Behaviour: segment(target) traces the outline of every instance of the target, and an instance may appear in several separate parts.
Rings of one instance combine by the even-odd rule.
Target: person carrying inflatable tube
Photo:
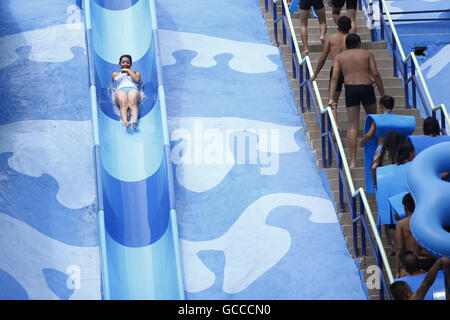
[[[415,212],[411,220],[411,232],[419,244],[436,257],[450,257],[450,233],[448,229],[450,225],[450,186],[449,182],[442,180],[442,173],[450,171],[450,142],[444,142],[429,147],[418,154],[407,170],[407,184],[412,194],[416,204]]]
[[[446,300],[446,296],[448,292],[446,294],[446,289],[448,277],[449,259],[445,258],[442,258],[437,260],[427,273],[411,275],[396,279],[390,286],[390,290],[394,299],[397,300]],[[440,270],[440,268],[447,269],[445,272]]]
[[[360,140],[360,145],[364,147],[365,178],[366,182],[366,193],[375,193],[374,183],[371,169],[375,156],[381,152],[382,145],[382,140],[389,131],[396,131],[402,136],[407,136],[413,133],[415,128],[415,118],[412,116],[392,115],[392,110],[394,107],[394,98],[388,95],[384,95],[379,101],[381,114],[370,114],[366,117],[364,133],[366,135]]]
[[[395,250],[394,237],[394,226],[397,222],[393,214],[389,199],[390,198],[403,192],[407,192],[409,191],[406,179],[406,173],[411,161],[414,157],[414,153],[411,143],[405,136],[399,148],[397,158],[395,164],[385,166],[377,168],[376,175],[378,188],[376,190],[376,198],[378,213],[378,219],[377,223],[380,235],[381,233],[381,225],[385,225],[386,229],[387,239],[392,248],[393,252]]]

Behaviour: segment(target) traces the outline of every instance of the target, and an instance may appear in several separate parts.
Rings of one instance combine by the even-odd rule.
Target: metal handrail
[[[441,126],[444,134],[446,134],[445,125],[445,120],[450,126],[450,118],[444,103],[437,106],[434,103],[432,99],[427,85],[425,81],[419,64],[416,57],[415,53],[412,51],[407,57],[405,54],[396,29],[392,19],[391,14],[386,4],[385,0],[378,0],[380,8],[380,28],[383,28],[381,20],[384,22],[384,15],[386,15],[390,28],[391,28],[393,37],[395,41],[395,47],[399,50],[401,57],[402,61],[404,65],[405,74],[402,74],[405,82],[405,86],[407,89],[408,78],[407,69],[406,67],[409,60],[411,60],[411,68],[418,74],[420,82],[424,91],[432,112],[434,116],[436,111],[440,110],[443,117],[441,120]],[[372,6],[375,0],[369,0],[369,6]],[[420,95],[422,95],[419,85],[415,87],[418,89]],[[430,114],[425,105],[424,106],[426,111],[428,115]],[[411,78],[414,79],[415,78],[415,74],[412,74]],[[382,29],[382,38],[384,38],[384,33]],[[367,10],[373,13],[373,9]],[[408,99],[408,95],[404,98]],[[365,1],[367,8],[367,2]]]
[[[379,248],[379,253],[387,274],[390,283],[392,283],[394,278],[380,237],[365,192],[363,188],[355,189],[353,181],[347,161],[337,125],[330,107],[324,108],[316,80],[311,82],[318,101],[319,108],[322,115],[328,114],[329,124],[335,136],[340,156],[340,163],[343,167],[344,173],[351,192],[352,198],[355,199],[359,195],[363,206],[367,213],[372,230],[377,244]],[[282,0],[283,8],[283,12],[286,16],[295,50],[296,58],[300,66],[306,64],[307,70],[307,86],[309,86],[309,75],[313,74],[313,70],[309,56],[302,58],[298,45],[288,6],[286,0]],[[328,129],[328,134],[329,142],[334,145],[331,134]],[[360,216],[358,219],[365,221],[364,216]],[[274,13],[274,23],[276,19],[276,15]],[[276,25],[274,31],[276,36]],[[319,120],[319,125],[324,126],[320,122]],[[354,234],[354,238],[356,238],[357,234]],[[357,223],[354,219],[353,224]],[[368,232],[367,227],[364,231]],[[266,11],[267,9],[267,1],[266,3]],[[388,297],[390,293],[387,291]]]

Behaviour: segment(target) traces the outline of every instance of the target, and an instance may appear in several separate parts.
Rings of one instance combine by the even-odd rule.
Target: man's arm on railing
[[[378,71],[376,64],[375,59],[372,53],[370,53],[370,71],[372,76],[379,91],[381,97],[384,96],[384,89],[381,77]]]
[[[323,51],[321,56],[318,61],[314,75],[311,77],[311,81],[317,80],[316,79],[319,73],[323,67],[326,61],[330,51],[330,43],[328,39],[327,39],[325,43]]]

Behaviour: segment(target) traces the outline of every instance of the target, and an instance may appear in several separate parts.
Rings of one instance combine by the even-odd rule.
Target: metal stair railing
[[[401,77],[404,83],[405,89],[405,107],[417,109],[417,96],[418,94],[425,111],[428,117],[432,116],[436,118],[438,112],[440,111],[441,133],[447,136],[446,123],[450,125],[450,118],[444,103],[436,106],[432,99],[427,85],[425,81],[419,64],[416,55],[413,51],[407,56],[405,54],[391,15],[385,0],[378,0],[379,4],[380,20],[380,31],[381,39],[385,41],[385,34],[389,45],[393,53],[393,57],[394,77],[398,77],[398,71],[400,71]],[[376,0],[360,0],[360,7],[364,3],[370,20],[371,28],[372,41],[376,40],[376,33],[373,15],[373,3]],[[443,10],[423,11],[423,13],[432,12],[447,12],[450,10],[444,9]],[[410,105],[409,96],[409,82],[411,85],[412,105]],[[415,11],[401,13],[414,14],[421,12]],[[407,73],[410,67],[411,72]],[[443,20],[441,19],[432,19],[435,20]],[[410,66],[407,65],[410,61]],[[387,19],[386,23],[385,15]],[[430,19],[426,19],[428,22]]]
[[[310,77],[313,71],[309,56],[302,58],[298,45],[288,6],[286,0],[282,0],[282,15],[277,17],[277,0],[265,0],[265,7],[266,13],[270,7],[273,20],[275,41],[278,45],[278,34],[277,23],[282,21],[283,44],[286,44],[288,35],[292,56],[293,78],[299,80],[301,113],[304,113],[304,88],[306,92],[306,108],[310,111],[312,102],[317,120],[321,131],[322,139],[322,162],[324,168],[331,167],[333,153],[337,159],[339,174],[339,196],[340,210],[344,211],[344,194],[351,210],[353,230],[353,244],[355,256],[359,256],[358,243],[358,233],[357,222],[361,222],[361,235],[362,255],[366,256],[366,236],[367,236],[371,251],[380,270],[379,274],[382,285],[379,289],[380,299],[384,299],[384,293],[389,300],[391,298],[387,282],[383,270],[383,266],[388,277],[389,284],[393,282],[392,272],[371,210],[365,192],[363,188],[355,189],[353,181],[337,126],[331,108],[323,106],[321,97],[316,80],[310,82]],[[356,204],[358,197],[360,202],[360,211],[357,215]],[[375,245],[371,238],[371,229],[376,241]],[[336,139],[336,145],[333,140],[332,132]],[[328,149],[328,160],[326,156],[325,149]],[[366,215],[369,220],[370,228],[366,220]],[[314,93],[317,99],[317,104]]]

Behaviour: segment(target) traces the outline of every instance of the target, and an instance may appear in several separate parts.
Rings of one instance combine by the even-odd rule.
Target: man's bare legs
[[[133,90],[128,93],[128,101],[129,107],[131,111],[131,124],[137,125],[138,114],[139,112],[138,108],[138,104],[140,99],[140,94],[138,90]]]
[[[347,135],[349,145],[350,157],[350,168],[356,168],[357,141],[357,137],[359,126],[360,106],[355,106],[353,107],[348,107],[347,109],[348,119],[349,121]],[[371,114],[377,114],[377,107],[375,103],[371,105],[363,105],[366,115]]]
[[[309,53],[308,40],[308,35],[307,31],[309,14],[309,10],[300,10],[300,26],[301,38],[303,45],[303,55],[308,55]]]
[[[325,42],[325,36],[327,29],[326,18],[325,9],[323,6],[323,8],[316,10],[316,15],[317,13],[321,33],[320,40],[323,45]]]
[[[120,115],[121,119],[125,126],[126,127],[129,125],[128,120],[128,97],[126,92],[122,91],[118,91],[115,95],[115,101],[118,106],[119,106],[120,110]]]
[[[348,9],[347,11],[347,15],[351,20],[351,28],[349,31],[349,33],[355,33],[357,32],[356,21],[356,10],[354,9]],[[332,17],[337,26],[338,22],[338,20],[340,17],[341,9],[343,8],[339,8],[333,7],[332,10]]]
[[[355,106],[351,107],[347,107],[348,121],[347,137],[349,146],[350,156],[350,168],[355,168],[356,166],[357,141],[357,136],[359,128],[359,124],[360,106]]]

